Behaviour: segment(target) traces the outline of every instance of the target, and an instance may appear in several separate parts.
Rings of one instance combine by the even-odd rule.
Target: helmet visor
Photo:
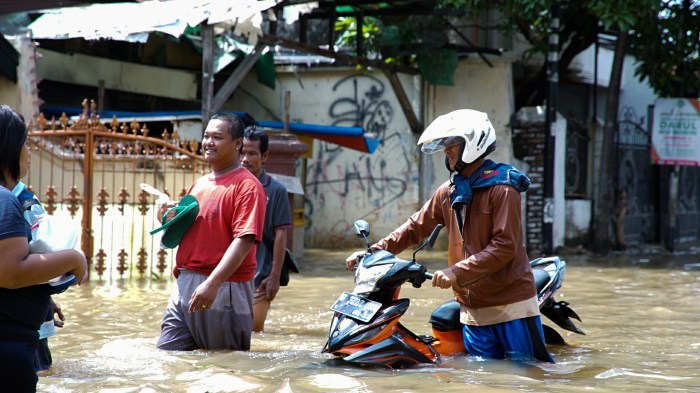
[[[442,151],[452,146],[464,143],[464,138],[457,136],[449,136],[451,137],[439,138],[434,140],[426,144],[421,147],[421,151],[428,154],[431,154]]]

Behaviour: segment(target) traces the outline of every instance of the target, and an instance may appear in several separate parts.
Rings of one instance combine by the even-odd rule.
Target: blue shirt
[[[17,289],[0,288],[0,338],[34,338],[38,340],[38,330],[45,319],[50,307],[50,297],[49,293],[44,285],[35,285]],[[25,219],[18,199],[6,188],[0,186],[0,240],[15,237],[23,237],[29,240],[30,232],[29,226]],[[0,256],[0,263],[4,263],[3,256]]]

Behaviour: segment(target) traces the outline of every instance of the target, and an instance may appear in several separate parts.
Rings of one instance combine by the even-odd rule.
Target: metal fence
[[[615,143],[617,158],[617,165],[615,199],[616,212],[624,211],[623,216],[624,241],[628,244],[634,244],[654,242],[659,241],[659,198],[658,194],[659,174],[658,167],[652,165],[650,157],[650,134],[638,116],[633,113],[627,113],[633,109],[627,109],[628,112],[623,111],[615,138]]]
[[[700,239],[700,168],[683,166],[679,168],[678,200],[677,209],[677,240],[681,242],[695,241]]]
[[[115,118],[104,124],[96,114],[94,101],[90,106],[84,101],[82,114],[73,122],[66,116],[48,121],[42,116],[30,124],[29,141],[31,152],[30,172],[25,182],[39,198],[48,214],[54,215],[63,214],[81,223],[80,247],[86,254],[90,269],[90,279],[115,280],[128,278],[169,279],[174,262],[173,250],[160,249],[160,233],[152,237],[148,232],[159,225],[154,213],[157,209],[154,196],[142,190],[139,184],[147,183],[178,199],[186,193],[186,188],[197,178],[207,171],[207,166],[199,153],[199,144],[195,141],[185,141],[165,131],[158,137],[148,136],[151,132],[145,123],[119,124]]]

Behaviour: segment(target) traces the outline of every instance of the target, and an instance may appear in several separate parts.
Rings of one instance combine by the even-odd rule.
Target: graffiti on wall
[[[385,97],[385,86],[383,82],[371,76],[363,75],[353,75],[340,80],[331,88],[334,93],[350,92],[349,96],[343,96],[334,100],[329,109],[329,115],[333,121],[333,125],[341,126],[364,127],[367,132],[376,134],[382,140],[395,114],[391,104]]]
[[[354,219],[386,224],[387,228],[375,227],[380,233],[392,229],[415,209],[415,205],[405,200],[407,191],[414,182],[417,170],[414,160],[415,144],[409,131],[402,133],[396,129],[394,103],[387,98],[392,95],[383,81],[368,75],[352,75],[337,81],[331,88],[332,98],[327,111],[333,125],[342,126],[362,127],[383,141],[374,154],[363,154],[326,142],[317,143],[313,161],[307,169],[306,194],[307,234],[312,236],[308,240],[311,245],[325,246],[327,242],[336,245],[347,241]],[[351,245],[356,240],[350,236]]]

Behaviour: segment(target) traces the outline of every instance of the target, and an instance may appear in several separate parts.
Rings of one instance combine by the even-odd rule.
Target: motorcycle
[[[416,261],[416,254],[425,247],[432,248],[442,226],[438,225],[427,239],[422,242],[414,252],[411,260],[401,259],[384,250],[371,252],[368,238],[370,231],[369,224],[362,220],[354,221],[355,234],[367,243],[367,251],[357,262],[353,292],[343,292],[331,308],[334,312],[329,330],[328,338],[321,352],[332,354],[350,363],[384,366],[392,369],[408,367],[419,364],[441,364],[443,357],[467,354],[463,341],[462,325],[459,320],[460,307],[458,301],[452,300],[439,306],[432,314],[429,321],[432,328],[432,335],[417,335],[401,324],[400,319],[409,307],[410,299],[399,297],[400,287],[408,281],[417,289],[427,280],[432,280],[432,273]],[[554,295],[563,283],[567,264],[557,256],[533,259],[530,263],[534,274],[540,313],[563,329],[579,334],[586,334],[572,323],[571,318],[582,321],[566,301],[555,301]],[[555,329],[543,324],[546,344],[565,345],[565,341]]]

